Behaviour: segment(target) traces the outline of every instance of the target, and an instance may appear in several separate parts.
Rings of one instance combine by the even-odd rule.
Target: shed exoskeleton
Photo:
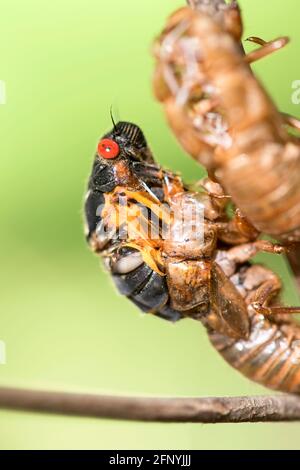
[[[153,45],[156,64],[154,79],[155,96],[163,103],[168,121],[177,138],[186,151],[207,168],[222,184],[235,203],[257,229],[287,243],[300,242],[300,140],[288,132],[287,125],[300,129],[300,121],[278,111],[269,95],[252,72],[249,64],[284,47],[289,41],[287,37],[281,37],[269,42],[256,37],[248,38],[253,42],[259,44],[260,48],[246,55],[241,45],[242,22],[237,1],[227,5],[223,1],[198,3],[198,9],[182,8],[171,15],[162,33]]]

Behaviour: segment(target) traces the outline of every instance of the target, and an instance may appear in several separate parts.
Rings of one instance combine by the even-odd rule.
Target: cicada
[[[261,250],[277,254],[284,252],[282,247],[257,238],[251,225],[238,211],[231,219],[227,212],[228,198],[219,184],[209,179],[203,180],[198,191],[184,184],[179,175],[160,167],[156,162],[140,128],[133,123],[119,122],[99,140],[89,180],[85,203],[86,237],[91,248],[103,261],[119,292],[129,298],[140,310],[173,322],[186,318],[191,318],[202,323],[207,331],[212,344],[230,364],[251,379],[277,390],[300,393],[300,328],[291,318],[291,314],[300,312],[300,307],[283,307],[276,300],[281,289],[281,282],[277,275],[263,265],[250,265],[249,260]]]

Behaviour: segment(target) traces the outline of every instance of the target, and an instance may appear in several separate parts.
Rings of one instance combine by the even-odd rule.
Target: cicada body
[[[158,166],[155,162],[141,130],[135,124],[120,122],[107,134],[99,142],[89,182],[85,205],[87,239],[94,252],[101,257],[119,292],[129,298],[140,310],[171,321],[189,318],[199,321],[206,327],[212,342],[228,362],[253,379],[282,390],[300,391],[300,377],[295,378],[295,367],[294,360],[300,349],[294,340],[298,335],[299,327],[286,316],[290,313],[300,312],[298,308],[280,307],[272,303],[281,287],[278,277],[266,268],[250,267],[248,260],[260,251],[279,253],[283,251],[282,247],[257,238],[238,213],[232,220],[227,215],[228,200],[219,184],[208,179],[203,181],[201,191],[192,191],[184,184],[179,176]],[[282,383],[276,374],[267,379],[259,373],[265,354],[262,344],[265,338],[269,338],[265,345],[270,355],[270,360],[276,369],[283,367],[294,378]],[[279,361],[277,337],[286,338],[287,362]],[[263,335],[257,335],[257,322],[252,318],[263,320]],[[244,349],[242,367],[238,361],[240,344]],[[258,365],[254,373],[253,357]],[[284,320],[277,320],[284,313]]]
[[[168,291],[165,277],[159,274],[159,268],[149,252],[153,248],[153,255],[157,251],[155,242],[149,246],[148,235],[129,239],[124,227],[126,216],[130,217],[130,213],[126,212],[124,219],[117,225],[118,214],[114,211],[125,198],[130,198],[130,191],[134,192],[139,201],[147,200],[149,206],[154,201],[163,202],[164,197],[160,169],[154,164],[152,156],[141,130],[133,124],[120,122],[114,127],[113,131],[104,136],[99,143],[88,185],[88,190],[85,202],[86,230],[87,239],[94,252],[102,255],[106,268],[112,273],[112,278],[120,293],[127,296],[131,300],[143,311],[149,312],[175,322],[181,315],[170,307]],[[134,201],[132,214],[135,219],[138,201]],[[143,247],[146,259],[153,261],[147,264],[144,260],[142,254]]]

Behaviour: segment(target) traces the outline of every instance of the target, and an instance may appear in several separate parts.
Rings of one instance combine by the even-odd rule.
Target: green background
[[[108,276],[101,271],[98,259],[90,253],[84,241],[82,225],[82,200],[95,146],[99,136],[110,127],[109,108],[113,104],[116,116],[141,124],[158,160],[164,165],[180,171],[188,181],[199,178],[204,173],[178,146],[166,125],[161,108],[153,99],[150,84],[153,63],[150,52],[152,38],[160,31],[168,14],[185,2],[178,0],[115,0],[111,3],[100,0],[2,0],[0,22],[0,79],[6,82],[8,103],[0,106],[1,185],[1,220],[0,241],[1,251],[0,338],[7,343],[7,364],[0,366],[0,384],[54,389],[125,394],[187,396],[224,395],[270,393],[241,376],[227,365],[210,346],[202,327],[191,320],[172,325],[150,316],[142,317],[130,302],[117,295]],[[0,445],[1,449],[92,448],[179,448],[183,449],[300,448],[300,424],[211,425],[183,424],[145,424],[41,415],[27,413],[0,411]],[[245,36],[256,35],[269,40],[283,34],[291,35],[292,43],[286,49],[258,63],[255,68],[282,110],[300,115],[300,109],[291,103],[292,81],[300,79],[299,62],[300,44],[298,0],[243,0]],[[281,274],[285,281],[285,298],[290,305],[298,302],[287,268],[281,258],[264,256],[264,260]]]

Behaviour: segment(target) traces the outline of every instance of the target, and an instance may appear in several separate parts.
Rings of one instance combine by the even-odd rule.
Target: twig
[[[295,421],[300,420],[300,397],[291,395],[241,397],[203,398],[163,398],[127,397],[45,391],[0,387],[0,408],[28,411],[43,412],[66,415],[127,420],[161,422],[227,423]]]

